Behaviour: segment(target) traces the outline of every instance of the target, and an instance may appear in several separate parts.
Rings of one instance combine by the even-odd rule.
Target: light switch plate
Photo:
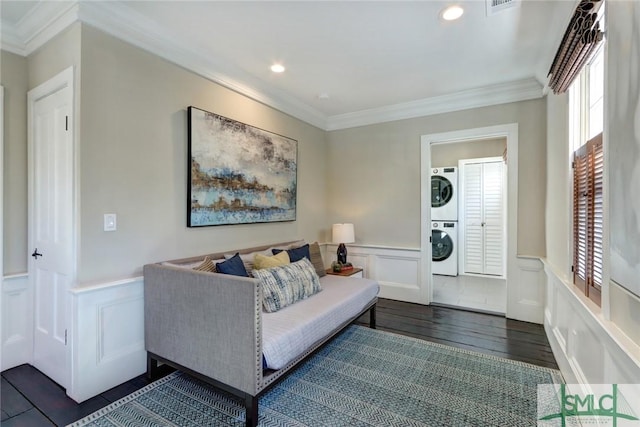
[[[115,213],[110,213],[112,214],[104,214],[104,231],[116,231],[117,227],[117,217]]]

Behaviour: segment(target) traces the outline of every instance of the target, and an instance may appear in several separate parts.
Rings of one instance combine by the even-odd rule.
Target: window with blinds
[[[602,132],[575,151],[573,165],[574,169],[573,196],[573,224],[574,248],[573,271],[574,283],[592,300],[600,306],[603,275],[603,174],[604,161],[602,145]]]

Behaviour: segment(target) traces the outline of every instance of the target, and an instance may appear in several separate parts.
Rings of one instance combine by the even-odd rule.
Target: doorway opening
[[[504,315],[506,311],[506,281],[505,276],[506,256],[506,137],[431,144],[431,200],[433,304],[451,306]],[[447,180],[448,186],[441,185],[442,178]],[[443,204],[449,198],[449,203]]]
[[[509,305],[509,284],[516,271],[514,267],[516,258],[517,210],[517,124],[504,125],[422,136],[421,144],[422,224],[421,242],[425,292],[430,304],[451,306],[507,316],[515,307]],[[457,195],[449,197],[441,179],[437,177],[432,187],[432,176],[446,177],[452,184],[452,190]],[[442,209],[435,209],[446,197],[457,202],[446,214]],[[445,260],[440,259],[450,253]]]

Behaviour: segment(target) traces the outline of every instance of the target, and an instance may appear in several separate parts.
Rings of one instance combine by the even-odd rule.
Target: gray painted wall
[[[330,225],[326,217],[326,187],[325,132],[264,105],[260,104],[160,58],[87,26],[82,27],[81,150],[80,174],[81,190],[81,257],[79,279],[81,284],[139,274],[144,263],[296,239],[323,240],[324,232]],[[297,220],[293,222],[193,228],[186,227],[187,191],[187,109],[190,104],[197,107],[298,140],[298,179]],[[119,229],[115,232],[103,232],[103,213],[117,213]]]
[[[605,96],[608,132],[605,136],[605,157],[608,161],[610,200],[610,264],[611,268],[610,297],[610,317],[636,344],[640,343],[640,76],[640,3],[628,1],[607,2],[607,73],[607,89]]]
[[[569,146],[568,123],[568,95],[555,95],[549,94],[547,98],[547,173],[546,224],[547,260],[552,265],[558,273],[563,275],[565,279],[571,281],[572,248],[570,238],[572,234],[570,230],[572,207],[571,156]]]
[[[432,167],[437,167],[458,166],[458,161],[464,159],[468,159],[490,157],[501,157],[506,147],[506,138],[492,139],[440,144],[432,144],[431,149],[431,163]]]
[[[4,184],[3,192],[4,198],[3,250],[4,258],[4,275],[22,273],[27,270],[26,258],[27,250],[27,127],[27,111],[26,94],[28,85],[27,66],[26,58],[1,50],[0,84],[4,87],[5,116],[4,121],[4,160],[3,164]]]
[[[519,147],[518,254],[540,256],[545,256],[545,219],[544,215],[546,171],[546,108],[544,99],[533,100],[468,110],[330,132],[328,139],[328,163],[331,168],[328,178],[329,222],[353,222],[356,230],[356,241],[362,243],[415,248],[420,248],[420,167],[420,139],[422,135],[512,123],[519,123]]]
[[[2,76],[9,116],[5,122],[6,136],[5,176],[5,273],[22,273],[27,271],[27,201],[26,92],[73,64],[76,78],[76,134],[79,153],[79,235],[78,286],[139,275],[144,264],[169,259],[295,239],[323,240],[330,223],[326,220],[326,179],[325,132],[264,105],[249,99],[184,69],[90,27],[76,24],[25,59],[2,51]],[[186,109],[190,104],[298,140],[298,209],[296,222],[226,226],[191,229],[186,227],[187,185],[187,134]],[[115,232],[102,232],[103,213],[117,213],[119,229]]]

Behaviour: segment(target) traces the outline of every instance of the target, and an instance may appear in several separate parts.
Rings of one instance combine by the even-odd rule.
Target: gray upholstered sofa
[[[375,328],[375,309],[379,285],[373,280],[329,275],[320,278],[322,291],[275,313],[263,313],[261,282],[257,279],[200,271],[188,267],[206,258],[202,256],[146,265],[144,271],[145,346],[147,351],[147,376],[155,378],[158,362],[168,364],[238,396],[245,401],[246,413],[246,425],[252,426],[258,423],[258,397],[279,379],[353,321],[368,311],[371,328]],[[267,352],[279,348],[294,352],[289,356],[267,356]],[[247,254],[267,249],[273,246],[225,252]],[[298,326],[296,331],[283,335],[282,330],[290,324]],[[225,253],[207,254],[212,259],[222,258]]]

